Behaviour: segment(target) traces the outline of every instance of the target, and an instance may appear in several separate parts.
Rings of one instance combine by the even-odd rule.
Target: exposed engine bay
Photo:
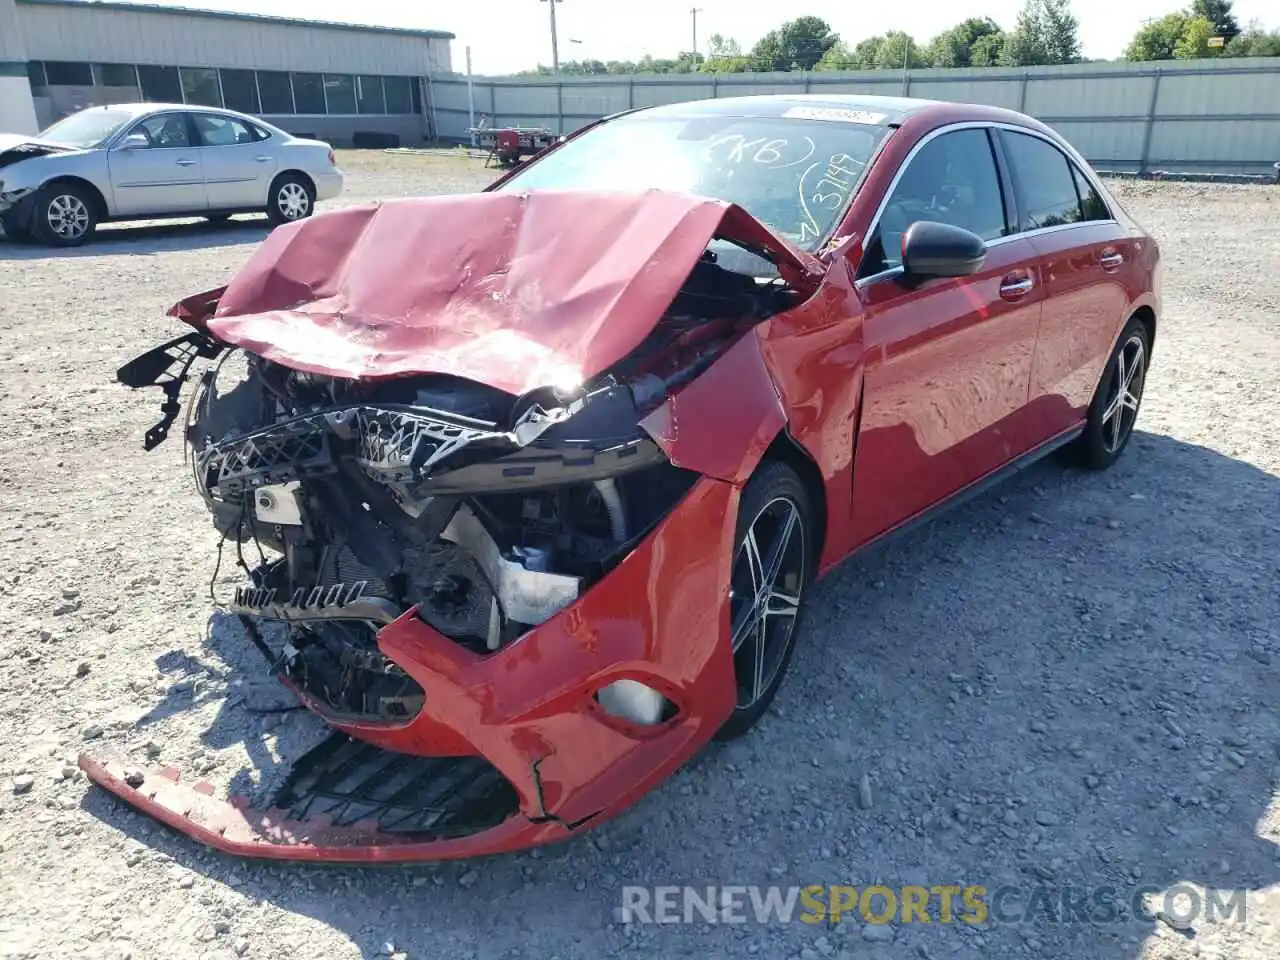
[[[122,368],[118,379],[130,386],[158,385],[165,389],[164,419],[147,433],[148,448],[161,442],[182,411],[178,393],[197,359],[211,359],[186,407],[185,434],[194,480],[226,544],[232,544],[250,579],[228,607],[243,619],[274,670],[333,718],[368,723],[404,723],[422,709],[423,693],[414,680],[378,651],[376,632],[411,609],[442,634],[482,655],[502,648],[571,604],[642,541],[691,486],[697,475],[672,465],[639,421],[703,371],[753,324],[794,304],[797,295],[769,269],[728,270],[709,248],[698,261],[667,310],[638,348],[585,385],[537,390],[519,397],[474,381],[439,373],[363,381],[295,370],[198,331],[164,344]],[[758,260],[738,247],[731,254]]]

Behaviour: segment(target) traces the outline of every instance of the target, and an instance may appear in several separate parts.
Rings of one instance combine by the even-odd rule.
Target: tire
[[[298,174],[288,173],[275,178],[270,189],[266,211],[269,220],[274,224],[279,225],[304,219],[312,215],[315,203],[315,191],[309,180]]]
[[[35,239],[44,245],[56,247],[76,247],[92,238],[98,222],[97,202],[88,189],[75,183],[55,183],[42,187],[37,193],[32,209],[31,232]]]
[[[1136,317],[1130,319],[1111,354],[1090,406],[1086,426],[1082,435],[1065,450],[1077,465],[1093,470],[1105,470],[1118,460],[1131,438],[1141,404],[1150,353],[1150,340],[1146,325]]]
[[[767,462],[748,483],[741,497],[731,572],[730,629],[734,649],[736,707],[714,738],[721,741],[735,739],[748,731],[768,709],[784,679],[794,650],[803,596],[813,574],[813,517],[809,493],[796,473],[783,462]],[[779,567],[765,597],[760,592],[779,541],[783,543]],[[760,618],[758,610],[775,611]]]
[[[26,243],[32,239],[29,224],[20,224],[15,216],[0,216],[0,227],[8,239],[16,243]]]

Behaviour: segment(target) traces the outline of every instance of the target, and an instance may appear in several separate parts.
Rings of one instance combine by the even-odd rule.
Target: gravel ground
[[[846,565],[815,589],[793,670],[772,714],[748,739],[710,751],[616,821],[582,839],[538,853],[428,868],[338,869],[244,862],[216,856],[92,790],[70,764],[85,742],[197,770],[224,786],[259,790],[318,733],[309,715],[252,713],[278,694],[255,678],[256,654],[210,613],[215,537],[183,470],[177,441],[144,455],[139,439],[157,413],[156,396],[131,395],[111,382],[117,364],[179,328],[162,314],[178,297],[224,283],[266,233],[259,222],[113,228],[81,252],[0,244],[0,599],[8,632],[0,653],[0,957],[227,958],[723,956],[905,958],[1258,958],[1280,956],[1280,589],[1280,189],[1124,182],[1115,189],[1164,245],[1166,304],[1138,436],[1113,472],[1089,476],[1044,463],[928,528]],[[1097,887],[1247,891],[1248,922],[1052,922],[1047,913],[1023,924],[733,924],[621,925],[622,885],[875,883],[1014,885],[1024,907],[1032,891]],[[493,175],[473,160],[384,154],[348,154],[349,201],[477,188]],[[228,562],[217,589],[228,592],[234,579]]]

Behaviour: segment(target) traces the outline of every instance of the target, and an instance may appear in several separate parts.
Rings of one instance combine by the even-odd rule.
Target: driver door
[[[115,215],[133,217],[182,213],[198,214],[208,209],[201,158],[187,116],[179,111],[151,115],[136,123],[108,154],[108,160]],[[123,144],[132,134],[143,134],[147,140],[147,147],[124,148]]]
[[[858,268],[857,292],[864,310],[863,332],[866,355],[863,408],[854,469],[853,509],[856,544],[865,542],[903,523],[1018,456],[1033,446],[1025,411],[1045,285],[1031,244],[1016,236],[1006,178],[1001,176],[989,130],[965,127],[935,136],[913,154],[881,211]],[[984,265],[974,276],[913,281],[902,274],[901,242],[906,229],[917,220],[941,221],[971,230],[988,242]]]

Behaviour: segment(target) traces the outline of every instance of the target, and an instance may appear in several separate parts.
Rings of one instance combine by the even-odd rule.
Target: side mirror
[[[151,144],[147,136],[142,133],[129,133],[123,140],[117,149],[128,151],[142,149],[149,149]]]
[[[902,239],[902,265],[906,276],[922,278],[971,276],[981,268],[985,259],[986,245],[979,236],[961,227],[933,221],[917,221],[908,228]]]

